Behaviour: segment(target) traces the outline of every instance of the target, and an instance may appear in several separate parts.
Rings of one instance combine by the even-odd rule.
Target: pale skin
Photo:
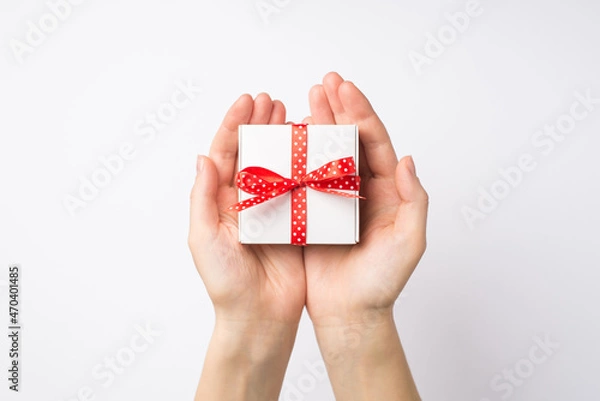
[[[336,399],[342,401],[382,400],[415,401],[420,399],[408,366],[393,317],[393,305],[418,263],[425,249],[428,197],[415,173],[414,162],[410,156],[398,160],[386,129],[361,90],[335,73],[330,73],[309,92],[311,115],[304,120],[310,124],[358,124],[361,145],[360,166],[361,194],[368,199],[361,202],[361,235],[359,244],[351,246],[240,245],[238,241],[237,215],[225,209],[237,201],[237,190],[234,184],[237,154],[237,127],[241,124],[285,124],[286,110],[282,103],[262,93],[254,99],[248,95],[241,96],[229,110],[215,137],[208,156],[198,156],[197,177],[191,195],[191,217],[189,244],[197,268],[204,282],[215,309],[216,322],[196,395],[196,400],[274,401],[278,399],[302,311],[305,306],[312,321]]]

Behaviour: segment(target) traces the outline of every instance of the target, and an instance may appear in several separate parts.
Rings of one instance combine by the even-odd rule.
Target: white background
[[[1,400],[76,400],[79,389],[90,386],[97,400],[190,400],[193,396],[213,325],[212,307],[187,249],[188,203],[197,153],[206,153],[212,137],[229,105],[242,93],[268,92],[286,103],[290,120],[299,121],[308,113],[307,91],[330,70],[338,71],[367,94],[388,128],[399,156],[411,153],[431,198],[428,251],[396,306],[397,324],[423,400],[476,401],[518,400],[585,401],[598,399],[600,240],[598,231],[600,104],[551,150],[531,143],[537,132],[570,111],[578,93],[600,99],[600,3],[591,0],[481,1],[482,14],[418,74],[409,58],[411,50],[423,54],[428,35],[449,24],[444,13],[464,12],[466,1],[371,1],[265,0],[279,11],[261,17],[255,0],[206,1],[174,0],[87,1],[72,7],[71,14],[19,63],[10,46],[12,40],[25,41],[29,21],[35,24],[50,10],[44,1],[0,0],[0,266],[0,300],[7,305],[6,271],[10,262],[22,265],[22,393],[10,395],[2,373]],[[281,399],[334,400],[329,384],[310,373],[305,364],[320,361],[309,319],[303,319]],[[67,195],[77,196],[82,177],[89,177],[102,166],[98,159],[114,154],[123,143],[131,143],[137,153],[96,197],[71,215],[62,203]],[[92,374],[93,368],[122,351],[136,334],[135,325],[149,324],[161,333],[106,389]],[[203,90],[153,139],[136,135],[136,124],[168,102],[179,81],[189,81]],[[506,196],[469,225],[463,214],[464,207],[476,209],[481,190],[495,189]],[[502,184],[500,170],[513,166],[527,153],[537,166],[512,187]],[[536,335],[560,344],[539,366],[527,361]],[[516,367],[527,375],[508,393],[489,384],[499,373]],[[8,362],[8,340],[2,334],[0,360],[4,372]]]

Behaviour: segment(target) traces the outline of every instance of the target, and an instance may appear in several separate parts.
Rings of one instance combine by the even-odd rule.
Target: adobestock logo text
[[[99,393],[105,392],[110,387],[122,376],[133,369],[136,361],[142,359],[143,354],[147,352],[151,347],[163,333],[152,326],[149,322],[142,324],[137,324],[133,327],[135,331],[131,336],[124,346],[106,356],[102,361],[94,366],[91,371],[91,375],[96,382],[80,387],[73,395],[60,401],[90,401],[102,399],[111,399],[102,397],[98,398]]]
[[[202,90],[187,79],[187,81],[180,80],[175,82],[175,89],[167,101],[163,102],[152,112],[148,112],[134,124],[133,131],[134,135],[140,139],[138,147],[133,141],[125,141],[118,146],[115,152],[99,157],[95,168],[87,175],[83,174],[79,175],[79,184],[77,189],[63,196],[63,205],[67,212],[72,216],[83,209],[91,202],[98,198],[102,190],[109,186],[113,180],[117,178],[135,157],[142,144],[147,145],[155,141],[158,134],[174,122],[180,112],[190,105]]]
[[[560,348],[560,344],[550,338],[547,333],[542,336],[534,336],[532,339],[534,344],[529,349],[526,355],[514,363],[506,367],[492,377],[489,383],[490,388],[496,395],[489,397],[480,398],[479,401],[489,401],[508,400],[517,392],[518,388],[524,386],[540,367],[548,362]]]
[[[433,61],[442,56],[448,47],[452,46],[459,38],[463,34],[467,31],[471,24],[473,19],[482,15],[484,10],[481,6],[478,0],[470,0],[466,2],[464,11],[458,11],[454,13],[445,13],[444,17],[447,23],[439,27],[436,33],[426,32],[425,36],[426,40],[422,52],[413,50],[409,51],[408,56],[413,68],[418,76],[422,75],[425,67],[433,64]]]
[[[26,27],[24,34],[20,39],[11,38],[9,42],[9,46],[16,61],[20,64],[24,64],[26,58],[35,52],[47,39],[51,35],[58,30],[61,25],[71,17],[74,7],[83,4],[86,0],[49,0],[45,2],[45,12],[38,17],[32,20],[28,20],[25,25]]]
[[[465,222],[469,229],[473,230],[477,222],[484,220],[518,187],[524,182],[527,174],[535,170],[539,164],[534,152],[525,152],[518,156],[514,164],[498,170],[498,178],[488,185],[478,187],[476,198],[471,204],[462,206],[461,213]],[[589,88],[585,93],[574,92],[574,100],[568,110],[561,114],[550,124],[545,124],[543,128],[536,131],[530,138],[530,143],[534,150],[545,157],[550,155],[558,145],[572,136],[579,123],[586,119],[600,104],[600,98],[594,98]]]

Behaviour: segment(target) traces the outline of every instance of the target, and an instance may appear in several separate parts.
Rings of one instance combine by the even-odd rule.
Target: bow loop
[[[237,173],[236,180],[236,184],[238,188],[247,193],[254,195],[262,195],[274,192],[280,193],[282,188],[288,191],[300,185],[301,184],[294,180],[286,178],[268,169],[260,167],[249,167]]]
[[[330,180],[334,180],[343,177],[352,176],[356,173],[356,169],[353,157],[346,157],[348,158],[343,158],[329,162],[309,173],[304,177],[302,181],[309,182],[324,182]]]

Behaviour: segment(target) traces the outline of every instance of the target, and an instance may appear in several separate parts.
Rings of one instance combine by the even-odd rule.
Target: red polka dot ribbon
[[[248,167],[240,171],[236,177],[236,185],[245,192],[256,196],[231,206],[229,210],[241,211],[262,203],[291,191],[292,206],[290,243],[297,245],[306,245],[307,220],[306,189],[309,187],[318,191],[349,198],[363,198],[358,195],[340,191],[345,190],[360,191],[360,178],[356,173],[354,157],[347,157],[332,161],[307,174],[306,169],[307,147],[307,124],[292,125],[292,153],[291,164],[292,178],[286,178],[270,170],[260,167]]]

